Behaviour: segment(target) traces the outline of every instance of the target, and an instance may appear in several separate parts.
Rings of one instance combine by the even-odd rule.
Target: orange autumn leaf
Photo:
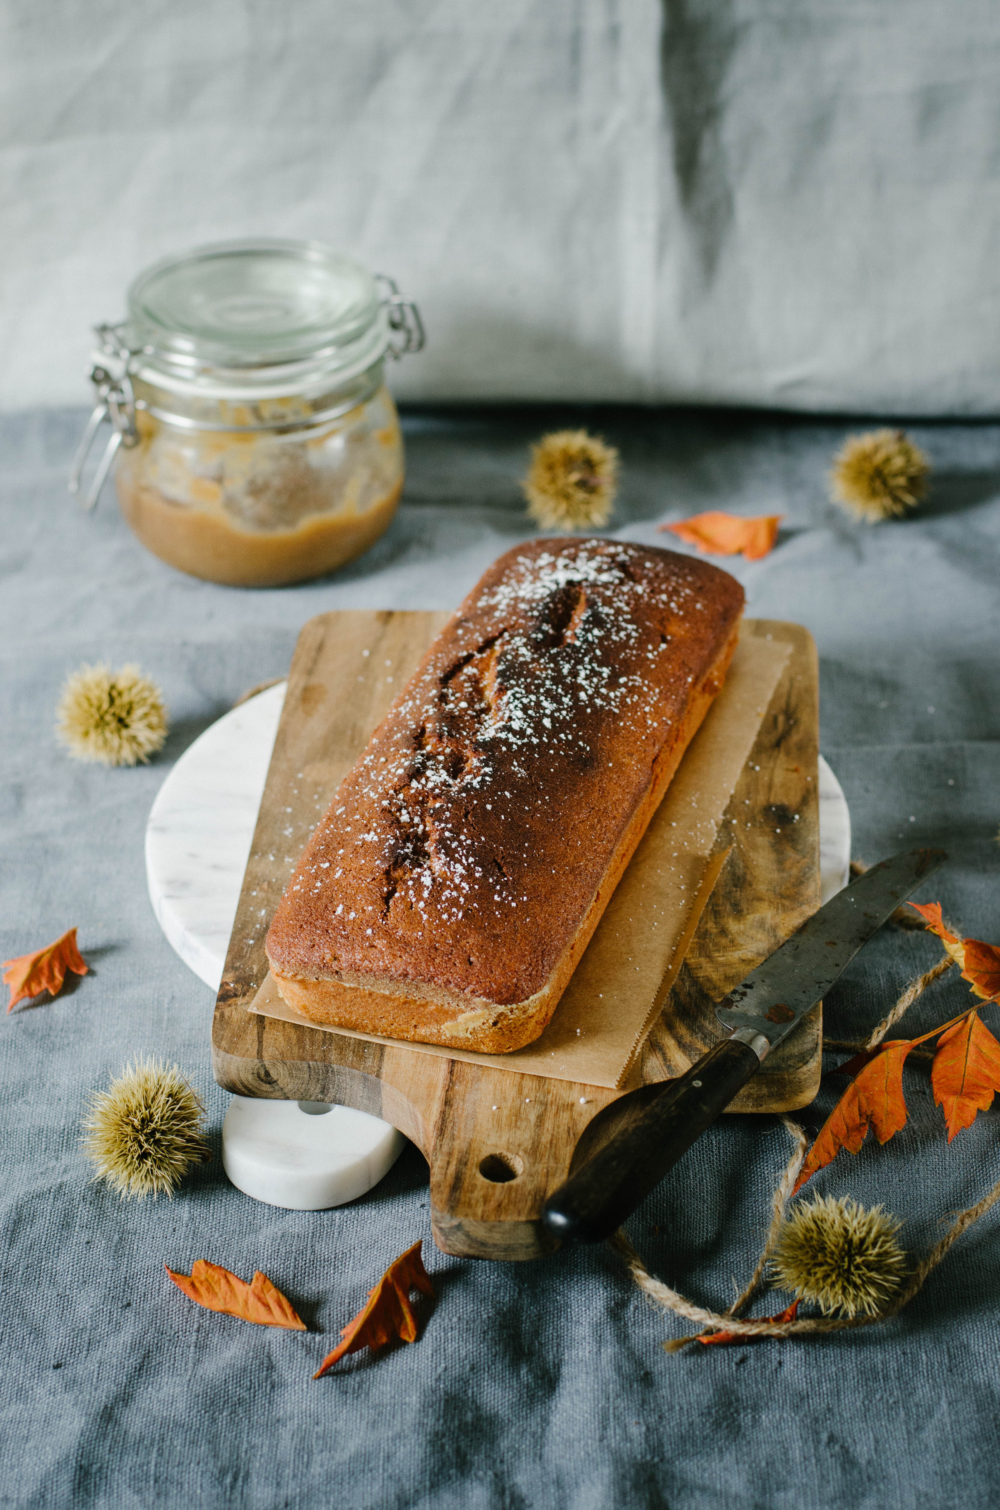
[[[939,1039],[932,1067],[931,1078],[935,1102],[943,1109],[949,1143],[959,1131],[973,1124],[979,1110],[989,1110],[996,1091],[1000,1090],[1000,1043],[979,1019],[974,1009],[945,1031]]]
[[[941,939],[950,957],[959,965],[964,979],[970,983],[974,994],[985,1000],[1000,999],[1000,949],[976,939],[960,938],[944,923],[940,903],[916,904],[907,904],[922,916],[928,929]]]
[[[968,938],[963,940],[964,952],[964,963],[963,978],[970,983],[974,994],[986,1000],[1000,1000],[1000,949],[976,939]]]
[[[341,1342],[324,1360],[313,1378],[319,1378],[331,1369],[338,1360],[347,1354],[369,1347],[375,1350],[394,1340],[413,1342],[418,1336],[418,1324],[409,1299],[410,1292],[415,1289],[431,1298],[435,1292],[421,1260],[422,1241],[418,1242],[392,1263],[376,1286],[371,1290],[365,1307],[341,1333]]]
[[[923,918],[928,929],[947,942],[957,942],[957,936],[948,928],[943,919],[942,907],[940,903],[920,904],[910,901],[906,904]]]
[[[257,1271],[249,1284],[222,1267],[205,1260],[196,1260],[189,1276],[174,1272],[165,1264],[169,1277],[190,1299],[207,1309],[236,1317],[255,1324],[291,1329],[306,1330],[305,1324],[287,1299],[262,1272]]]
[[[937,1039],[931,1074],[935,1102],[943,1109],[949,1143],[959,1131],[972,1125],[979,1110],[988,1110],[1000,1086],[1000,1043],[979,1018],[977,1009],[971,1009],[957,1018],[912,1040],[887,1043],[874,1051],[864,1050],[840,1069],[855,1076],[818,1135],[807,1156],[795,1186],[796,1191],[843,1147],[856,1154],[870,1127],[882,1143],[905,1125],[907,1114],[902,1084],[902,1068],[910,1049],[931,1039]],[[975,939],[960,937],[944,922],[941,903],[917,904],[907,904],[923,918],[926,927],[942,941],[949,958],[958,965],[974,994],[986,1001],[1000,1001],[1000,948]]]
[[[853,1154],[858,1152],[870,1127],[880,1143],[884,1143],[906,1124],[907,1114],[902,1083],[902,1071],[905,1058],[916,1041],[893,1041],[884,1045],[863,1067],[845,1091],[822,1127],[804,1162],[793,1191],[798,1191],[815,1172],[829,1164],[843,1147]]]
[[[718,1332],[698,1336],[697,1341],[704,1345],[711,1345],[728,1344],[737,1342],[744,1343],[761,1340],[761,1336],[756,1336],[752,1334],[742,1334],[723,1330]],[[776,1323],[783,1323],[795,1320],[800,1303],[797,1298],[780,1314],[759,1319]]]
[[[3,980],[10,988],[10,998],[7,1009],[8,1014],[19,1001],[36,996],[47,990],[53,998],[62,990],[67,970],[82,976],[88,973],[89,968],[79,952],[76,940],[77,930],[74,926],[53,943],[31,953],[5,961],[0,966],[3,970]]]
[[[747,559],[756,560],[766,556],[775,545],[782,516],[760,516],[748,518],[719,511],[706,511],[679,522],[659,526],[660,531],[670,531],[686,543],[695,546],[701,553],[728,555],[742,553]]]
[[[941,903],[921,904],[910,902],[906,904],[923,917],[927,928],[941,939],[949,956],[962,968],[964,968],[964,952],[960,938],[943,922]]]

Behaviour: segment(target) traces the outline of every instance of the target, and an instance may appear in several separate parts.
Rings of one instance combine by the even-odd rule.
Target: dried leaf
[[[986,1000],[1000,1000],[1000,949],[976,939],[968,938],[963,940],[964,952],[963,978],[970,982],[974,994]]]
[[[413,1342],[418,1336],[418,1324],[409,1299],[410,1292],[415,1289],[430,1297],[434,1294],[432,1283],[424,1268],[421,1257],[422,1242],[418,1242],[392,1263],[376,1286],[370,1291],[367,1303],[361,1312],[341,1333],[341,1342],[324,1360],[314,1378],[319,1378],[331,1369],[341,1357],[366,1347],[375,1350],[394,1340]]]
[[[719,511],[706,511],[679,522],[659,526],[659,530],[672,532],[686,543],[695,546],[701,553],[728,555],[742,553],[747,559],[756,560],[766,556],[775,545],[782,516],[760,516],[748,518]]]
[[[907,1114],[902,1084],[902,1068],[909,1050],[936,1037],[937,1045],[932,1067],[932,1084],[935,1100],[944,1112],[949,1143],[960,1130],[971,1125],[979,1110],[988,1110],[1000,1085],[1000,1043],[979,1019],[976,1008],[916,1038],[885,1043],[873,1053],[865,1049],[840,1069],[855,1076],[819,1133],[806,1158],[795,1186],[795,1192],[819,1169],[828,1164],[842,1147],[856,1154],[870,1127],[883,1144],[906,1124]],[[909,904],[924,920],[926,927],[940,938],[950,958],[959,965],[974,994],[988,1001],[1000,1000],[1000,949],[977,939],[961,939],[944,921],[940,903]]]
[[[845,1091],[821,1129],[804,1162],[794,1188],[797,1192],[811,1175],[831,1162],[842,1147],[857,1154],[870,1127],[880,1143],[884,1143],[906,1124],[907,1114],[902,1083],[902,1069],[906,1056],[918,1040],[886,1043],[860,1071]]]
[[[927,904],[908,903],[924,918],[927,928],[941,939],[950,957],[959,965],[964,979],[970,983],[974,994],[985,1000],[1000,999],[1000,949],[976,939],[958,937],[943,921],[941,905],[937,903]]]
[[[943,920],[942,905],[938,902],[927,904],[920,904],[910,901],[906,904],[924,919],[926,927],[944,940],[957,941],[957,936],[947,926]]]
[[[727,1331],[721,1331],[698,1336],[696,1340],[703,1345],[715,1345],[737,1343],[746,1343],[760,1340],[763,1335],[743,1334]],[[796,1298],[782,1313],[768,1317],[759,1320],[780,1324],[795,1320],[801,1302]]]
[[[949,1143],[959,1131],[973,1124],[979,1110],[988,1110],[1000,1085],[1000,1043],[979,1019],[978,1012],[974,1009],[945,1031],[939,1038],[931,1074],[934,1099],[944,1112]]]
[[[909,906],[924,918],[927,928],[941,939],[949,956],[958,964],[960,968],[964,968],[964,951],[961,940],[943,921],[941,903],[919,904],[909,902]]]
[[[82,976],[88,973],[89,968],[79,952],[76,940],[77,930],[74,926],[53,943],[31,953],[2,962],[3,980],[10,988],[10,998],[7,1009],[8,1013],[20,1000],[36,996],[47,990],[53,998],[62,990],[67,970]]]
[[[172,1281],[192,1300],[207,1309],[236,1317],[255,1324],[291,1329],[306,1330],[305,1324],[287,1299],[262,1272],[256,1271],[250,1285],[222,1267],[205,1260],[196,1260],[189,1277],[165,1268]]]

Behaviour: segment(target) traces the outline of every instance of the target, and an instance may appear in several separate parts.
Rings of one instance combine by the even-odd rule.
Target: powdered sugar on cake
[[[289,889],[320,906],[330,965],[356,971],[390,969],[403,978],[420,978],[421,961],[409,970],[407,960],[426,954],[425,920],[449,935],[434,942],[442,976],[453,989],[473,991],[477,943],[503,932],[512,949],[529,936],[531,915],[560,886],[586,891],[588,875],[598,879],[670,733],[716,633],[701,603],[708,568],[681,556],[608,540],[541,542],[502,562],[457,616],[389,713],[366,752],[344,782],[332,812],[313,837]],[[586,842],[567,829],[567,816],[593,802]]]

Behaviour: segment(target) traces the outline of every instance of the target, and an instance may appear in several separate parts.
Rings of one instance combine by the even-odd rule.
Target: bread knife
[[[896,855],[871,868],[831,898],[717,1006],[717,1016],[729,1033],[679,1078],[638,1088],[608,1105],[589,1125],[580,1142],[594,1148],[546,1202],[540,1218],[549,1235],[562,1242],[603,1240],[618,1227],[720,1114],[778,1044],[792,1033],[804,1017],[823,997],[866,942],[907,896],[947,858],[942,851],[923,848]],[[602,1143],[599,1138],[602,1123],[613,1128]]]

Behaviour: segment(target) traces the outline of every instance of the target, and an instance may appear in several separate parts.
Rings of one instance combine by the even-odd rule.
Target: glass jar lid
[[[123,323],[98,325],[90,375],[97,399],[74,459],[69,488],[81,492],[85,464],[103,423],[110,422],[111,434],[85,494],[87,508],[94,506],[118,447],[139,444],[135,412],[144,408],[176,423],[192,424],[189,409],[183,417],[166,403],[156,408],[135,380],[195,402],[280,400],[302,397],[325,406],[312,410],[313,418],[343,411],[343,405],[357,402],[354,379],[378,381],[377,366],[385,355],[396,357],[423,349],[424,329],[417,306],[401,294],[391,277],[371,274],[350,259],[315,241],[259,239],[209,245],[154,263],[135,280],[128,291],[128,315]],[[276,422],[247,428],[281,428]],[[203,417],[197,426],[212,428]]]
[[[255,240],[211,245],[154,263],[133,282],[128,293],[128,316],[120,336],[136,357],[135,374],[167,387],[182,387],[228,394],[249,389],[287,393],[301,390],[319,377],[348,378],[380,359],[389,347],[388,300],[373,276],[358,264],[316,242]]]

